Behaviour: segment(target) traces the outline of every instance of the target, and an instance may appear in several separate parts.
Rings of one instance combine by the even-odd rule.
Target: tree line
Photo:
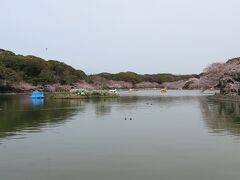
[[[74,68],[62,62],[57,61],[53,60],[49,60],[47,61],[41,58],[33,56],[29,56],[17,55],[10,51],[0,49],[0,83],[3,85],[7,85],[13,83],[22,81],[31,83],[35,85],[40,84],[55,83],[68,84],[79,81],[79,80],[88,78],[87,76],[83,71],[74,69]]]
[[[114,74],[108,73],[103,73],[92,75],[87,76],[84,71],[75,69],[65,63],[54,60],[45,60],[41,58],[35,56],[27,55],[29,56],[17,55],[10,51],[0,49],[0,86],[10,85],[17,82],[26,82],[34,84],[32,85],[45,84],[51,84],[56,83],[65,84],[69,84],[77,82],[80,80],[84,80],[90,83],[95,79],[101,78],[107,80],[112,80],[130,82],[134,84],[142,82],[158,82],[156,83],[171,82],[181,80],[185,80],[194,77],[198,78],[198,75],[174,75],[169,73],[153,74],[145,74],[143,75],[132,72],[122,72]],[[98,76],[100,78],[94,78]]]
[[[199,78],[199,75],[194,74],[188,75],[176,75],[168,73],[150,74],[143,74],[145,75],[134,73],[136,72],[122,72],[114,74],[108,73],[101,73],[96,75],[99,76],[108,80],[124,81],[133,83],[134,84],[144,82],[155,82],[160,84],[166,82],[172,82],[182,80],[187,80],[187,79],[195,77],[195,78]]]

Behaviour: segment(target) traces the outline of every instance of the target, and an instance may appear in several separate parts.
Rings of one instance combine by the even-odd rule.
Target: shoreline
[[[22,82],[14,83],[10,85],[6,86],[0,86],[0,93],[22,93],[31,92],[35,90],[41,90],[45,92],[64,92],[69,91],[72,89],[77,89],[96,90],[100,90],[107,89],[105,90],[118,89],[127,89],[125,90],[132,89],[136,90],[147,89],[161,89],[165,88],[170,89],[200,89],[201,87],[199,84],[199,79],[194,78],[190,78],[190,79],[181,80],[177,81],[173,81],[160,83],[156,82],[145,81],[138,83],[134,83],[126,81],[118,80],[109,80],[105,79],[101,81],[99,81],[95,80],[91,83],[85,80],[79,80],[78,82],[67,84],[54,83],[44,84],[33,85],[32,83]]]
[[[131,89],[130,87],[130,89],[124,88],[118,88],[120,89],[115,88],[116,90],[121,91],[132,91],[149,90],[158,90],[160,91],[162,89],[164,88],[135,88]],[[34,91],[36,90],[27,90],[25,91],[20,91],[4,92],[0,92],[0,95],[8,95],[25,94],[30,94]],[[55,91],[53,92],[49,91],[45,91],[43,90],[45,94],[61,94],[70,92],[68,90],[64,91]],[[179,89],[171,88],[167,88],[167,90],[176,90],[180,91],[183,90],[187,91],[196,90],[201,90],[200,88],[188,89]],[[110,90],[112,89],[92,89],[92,91],[101,91]]]

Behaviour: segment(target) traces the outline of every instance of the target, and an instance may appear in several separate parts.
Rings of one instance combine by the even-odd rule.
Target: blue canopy
[[[44,93],[40,91],[35,91],[31,93],[33,94],[29,97],[32,98],[44,98]]]

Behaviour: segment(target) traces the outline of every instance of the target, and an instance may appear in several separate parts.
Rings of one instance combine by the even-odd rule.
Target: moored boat
[[[167,88],[163,88],[161,89],[160,90],[161,93],[166,93],[167,92]]]
[[[30,97],[32,99],[40,99],[44,98],[44,92],[40,91],[33,91]]]

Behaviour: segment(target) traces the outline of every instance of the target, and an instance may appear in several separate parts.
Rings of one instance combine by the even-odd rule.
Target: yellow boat
[[[161,93],[166,93],[167,92],[167,88],[163,88],[161,89],[160,90]]]

